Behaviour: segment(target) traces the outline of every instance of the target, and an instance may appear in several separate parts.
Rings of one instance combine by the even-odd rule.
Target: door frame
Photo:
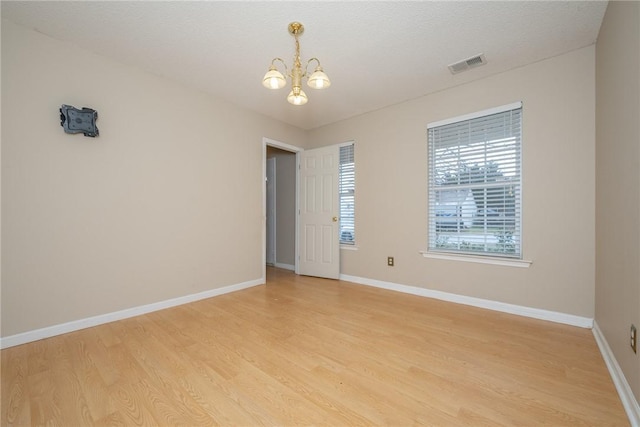
[[[266,159],[266,199],[267,208],[266,213],[266,261],[267,265],[275,265],[277,258],[277,232],[276,225],[277,211],[276,207],[277,195],[276,191],[277,185],[277,181],[276,170],[277,166],[276,157]]]
[[[262,279],[266,284],[266,172],[267,146],[269,146],[294,153],[296,156],[296,166],[295,198],[296,202],[295,229],[295,258],[294,263],[295,273],[298,274],[299,262],[299,248],[298,241],[299,237],[298,230],[298,223],[299,199],[298,195],[299,189],[299,153],[305,150],[303,148],[265,137],[262,140],[262,191],[263,195],[262,208]]]

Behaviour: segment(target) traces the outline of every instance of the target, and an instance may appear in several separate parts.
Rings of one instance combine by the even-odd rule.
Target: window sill
[[[340,249],[343,250],[357,251],[359,249],[358,246],[349,244],[340,244]]]
[[[426,258],[447,260],[468,262],[515,267],[524,268],[528,268],[534,261],[505,258],[483,257],[479,256],[456,254],[440,253],[425,251],[419,251]]]

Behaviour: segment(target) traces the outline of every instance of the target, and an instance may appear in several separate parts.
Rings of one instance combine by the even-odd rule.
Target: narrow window
[[[428,251],[488,256],[508,257],[521,259],[521,139],[522,104],[518,103],[472,115],[428,125],[428,186]]]
[[[355,242],[355,173],[354,150],[354,142],[340,146],[339,183],[340,228],[340,243],[353,245]]]

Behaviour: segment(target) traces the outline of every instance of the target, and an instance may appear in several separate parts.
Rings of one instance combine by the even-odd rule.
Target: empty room
[[[636,1],[197,1],[1,1],[0,424],[4,426],[204,425],[443,426],[640,426],[640,361],[637,331],[640,326],[640,2]]]

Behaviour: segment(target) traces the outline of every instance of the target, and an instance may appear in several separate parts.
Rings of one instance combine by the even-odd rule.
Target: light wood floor
[[[267,425],[346,425],[519,426],[630,425],[590,330],[535,320],[342,282],[295,276],[285,270],[268,269],[268,284],[154,313],[2,350],[2,426],[29,425],[89,426],[94,425],[239,425],[244,426]]]

